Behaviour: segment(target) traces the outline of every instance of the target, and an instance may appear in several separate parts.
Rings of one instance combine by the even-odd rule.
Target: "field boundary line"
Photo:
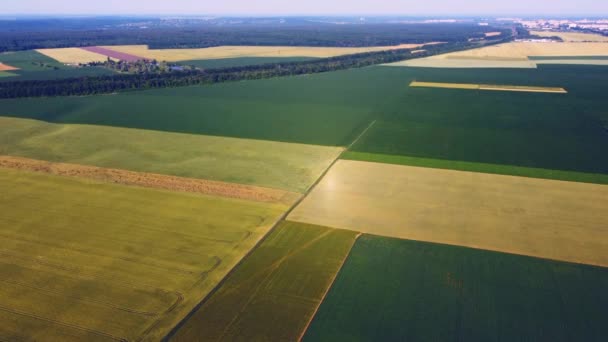
[[[290,204],[290,202],[283,199],[297,196],[294,192],[266,187],[198,178],[183,177],[171,175],[95,166],[60,162],[47,161],[15,156],[0,155],[0,167],[74,178],[87,179],[106,183],[155,189],[181,193],[190,193],[268,203]]]
[[[175,335],[186,323],[203,305],[207,303],[210,298],[226,283],[228,278],[233,275],[242,264],[263,242],[267,240],[271,233],[275,231],[281,222],[286,221],[287,218],[291,213],[310,193],[321,181],[329,171],[347,150],[348,149],[343,149],[334,159],[309,188],[281,215],[277,219],[272,225],[271,227],[258,241],[230,270],[206,296],[204,296],[200,302],[176,325],[160,340],[163,342],[169,342]]]
[[[346,150],[341,153],[340,158],[342,155],[345,151],[349,151],[363,136],[368,132],[377,121],[378,120],[373,120],[355,139],[352,143],[347,146]]]
[[[364,233],[358,232],[353,241],[348,251],[343,259],[340,264],[337,271],[334,274],[320,300],[317,304],[315,309],[312,314],[308,322],[301,333],[297,341],[301,342],[313,321],[320,307],[333,287],[336,280],[343,267],[350,255],[353,248],[357,241]]]

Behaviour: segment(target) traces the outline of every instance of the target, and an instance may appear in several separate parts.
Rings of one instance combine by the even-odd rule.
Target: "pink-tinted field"
[[[88,51],[107,56],[113,58],[118,59],[123,61],[132,62],[140,60],[146,60],[146,58],[141,57],[125,53],[120,52],[105,48],[94,46],[90,47],[84,47],[81,49]]]

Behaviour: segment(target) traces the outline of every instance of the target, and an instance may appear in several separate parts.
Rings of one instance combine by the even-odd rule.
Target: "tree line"
[[[362,53],[301,62],[276,63],[213,69],[194,69],[190,68],[168,72],[137,73],[90,77],[47,80],[37,80],[5,82],[0,85],[0,98],[43,97],[60,96],[89,95],[158,88],[175,87],[209,84],[230,81],[251,80],[327,72],[394,62],[472,48],[482,45],[501,43],[507,39],[502,39],[484,43],[460,42],[426,46],[424,51],[412,54],[412,49],[400,49]]]

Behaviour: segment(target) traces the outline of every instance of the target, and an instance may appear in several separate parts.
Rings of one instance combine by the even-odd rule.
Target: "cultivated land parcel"
[[[606,268],[572,264],[458,247],[370,236],[364,236],[359,239],[305,336],[304,341],[514,341],[522,340],[537,341],[605,341],[608,319],[604,312],[608,299],[605,289],[608,284],[608,272]]]
[[[608,233],[608,226],[604,224],[608,218],[608,186],[602,185],[534,179],[517,177],[351,161],[338,161],[312,193],[288,216],[290,220],[407,239],[436,242],[603,266],[608,266],[608,242],[604,238]]]
[[[50,124],[40,121],[0,117],[0,155],[10,155],[51,161],[171,175],[269,187],[295,192],[304,192],[321,174],[338,155],[342,149],[330,147],[195,135],[88,125]]]
[[[542,66],[535,70],[519,69],[438,69],[375,67],[323,74],[172,89],[164,89],[107,96],[2,100],[0,105],[3,115],[37,119],[51,122],[91,124],[201,134],[324,145],[347,146],[372,122],[377,121],[351,150],[355,152],[423,158],[451,162],[469,162],[470,170],[574,180],[607,181],[601,176],[608,173],[608,156],[604,148],[608,143],[608,116],[605,110],[608,104],[603,87],[608,76],[608,68],[597,66]],[[407,86],[413,81],[485,84],[510,84],[553,87],[558,86],[568,90],[568,94],[554,94],[507,92],[483,92],[453,89],[412,88]],[[565,171],[556,174],[546,170]]]
[[[191,341],[198,340],[221,341],[296,341],[301,337],[347,256],[357,236],[355,232],[290,222],[283,222],[228,278],[220,289],[197,309],[189,320],[172,336],[171,341]]]
[[[161,339],[168,331],[175,340],[295,340],[302,335],[359,233],[312,225],[316,223],[331,227],[607,266],[606,224],[607,186],[485,174],[490,173],[608,184],[608,121],[605,89],[608,67],[581,65],[540,66],[536,69],[441,69],[380,66],[322,74],[98,96],[0,100],[0,164],[20,159],[3,155],[27,157],[30,167],[63,174],[79,166],[43,162],[47,160],[127,170],[135,177],[148,173],[249,184],[305,193],[347,145],[350,150],[341,157],[363,162],[339,161],[289,217],[308,223],[284,221],[256,249],[250,250],[288,208],[286,202],[266,203],[104,184],[96,181],[0,170],[0,233],[9,243],[1,249],[6,277],[0,289],[10,301],[4,303],[0,340],[56,336],[60,339]],[[460,247],[365,236],[358,241],[305,338],[309,340],[394,340],[450,337],[489,340],[533,338],[601,340],[605,336],[606,268],[571,264]],[[568,94],[550,94],[408,87],[413,82],[564,87]],[[568,60],[573,55],[562,46],[538,55]],[[530,51],[524,51],[525,58],[492,56],[490,63],[527,62]],[[588,49],[586,60],[603,60],[605,45]],[[204,58],[177,50],[169,58]],[[248,252],[252,252],[220,283],[220,279]],[[483,54],[452,58],[486,61]],[[35,52],[30,58],[48,58]],[[485,173],[447,171],[441,168]],[[188,319],[175,326],[189,312]]]
[[[159,340],[196,305],[254,245],[270,228],[287,207],[280,205],[112,185],[76,179],[0,169],[0,233],[2,240],[0,271],[3,275],[0,288],[3,300],[0,306],[0,340],[110,341],[143,339]]]

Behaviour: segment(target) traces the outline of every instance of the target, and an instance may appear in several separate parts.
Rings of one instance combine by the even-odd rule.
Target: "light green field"
[[[170,341],[297,341],[304,331],[347,256],[357,236],[355,232],[331,229],[318,226],[288,222],[283,222],[235,271],[226,281],[183,325],[179,327]]]
[[[51,124],[34,120],[0,117],[0,154],[11,155],[36,159],[130,170],[254,185],[299,192],[304,192],[341,152],[341,148],[265,141],[173,133],[146,130],[87,125],[63,124]]]
[[[4,71],[0,71],[0,78],[2,78],[15,77],[19,75],[13,73]]]
[[[131,340],[158,341],[194,307],[262,237],[285,210],[284,206],[91,182],[82,180],[0,169],[0,235],[2,242],[0,249],[0,341],[122,341]]]

